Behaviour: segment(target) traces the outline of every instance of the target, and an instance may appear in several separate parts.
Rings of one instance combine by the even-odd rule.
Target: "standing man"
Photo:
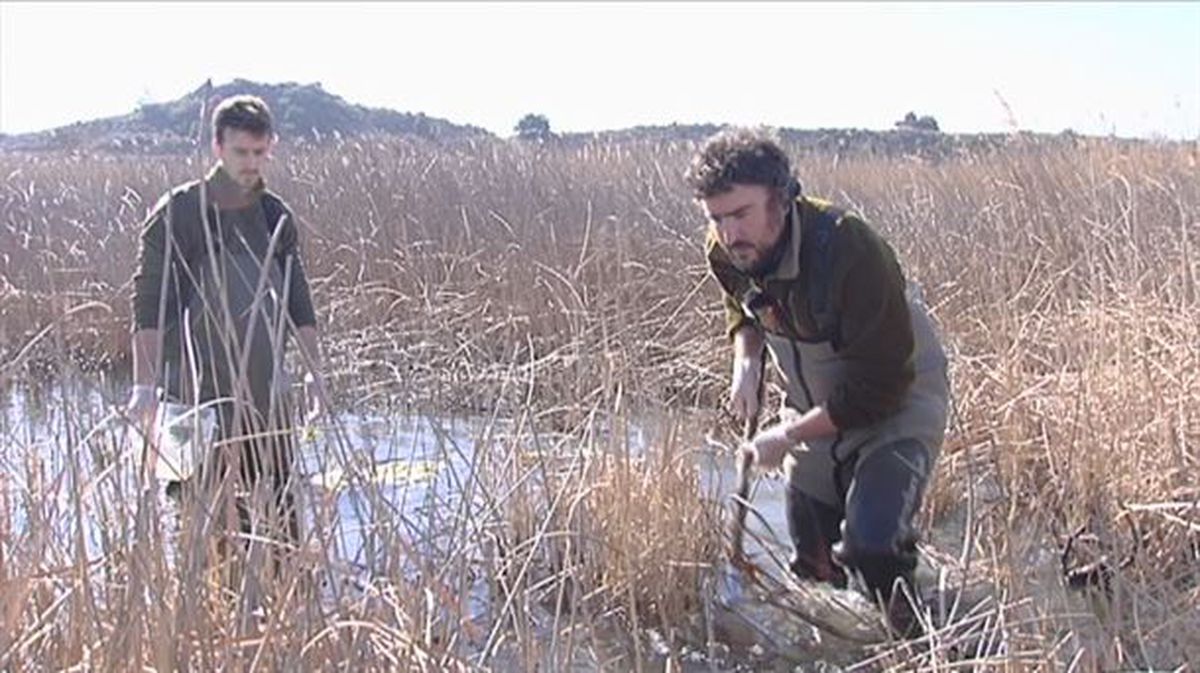
[[[914,518],[943,439],[949,398],[945,356],[923,303],[911,294],[892,248],[857,215],[803,194],[782,148],[767,133],[734,129],[710,137],[692,161],[686,178],[709,220],[706,250],[710,269],[723,290],[728,332],[734,347],[731,400],[736,414],[745,417],[759,414],[758,384],[766,349],[786,388],[779,423],[758,433],[745,447],[761,469],[785,468],[788,478],[788,522],[795,550],[790,567],[798,576],[845,586],[849,571],[870,596],[884,605],[892,630],[903,637],[919,634],[920,626],[907,601],[917,560]]]
[[[293,461],[291,414],[286,400],[285,347],[289,334],[295,333],[307,369],[305,393],[308,414],[319,413],[323,392],[315,315],[297,243],[297,225],[294,215],[278,196],[265,189],[262,173],[275,141],[270,111],[261,98],[235,95],[218,103],[212,118],[212,149],[217,161],[204,179],[177,186],[159,200],[144,223],[133,285],[133,387],[126,410],[147,429],[164,394],[167,400],[192,405],[215,403],[219,435],[214,452],[200,462],[201,485],[209,497],[233,495],[245,530],[262,515],[269,529],[285,528],[289,542],[298,542],[297,516],[287,489]],[[270,490],[266,511],[253,512],[244,499],[261,484]]]

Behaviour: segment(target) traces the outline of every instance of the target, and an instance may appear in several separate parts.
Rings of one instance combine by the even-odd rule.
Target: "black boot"
[[[850,569],[856,581],[856,588],[883,611],[886,623],[893,636],[899,639],[914,639],[925,635],[917,609],[919,597],[913,577],[916,563],[914,550],[910,553],[878,554],[849,554],[843,545],[837,545],[834,552],[835,559]]]
[[[840,526],[843,516],[841,511],[807,495],[795,487],[789,487],[787,492],[789,530],[793,543],[793,552],[789,566],[793,573],[799,577],[829,583],[838,588],[845,588],[847,584],[846,572],[833,560],[832,547],[841,537]]]
[[[886,603],[885,618],[888,627],[894,637],[901,640],[912,640],[920,638],[926,634],[914,602],[919,600],[911,580],[906,578],[898,578],[897,585]]]

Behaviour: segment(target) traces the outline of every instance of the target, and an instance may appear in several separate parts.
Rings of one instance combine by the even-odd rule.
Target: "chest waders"
[[[217,439],[211,452],[200,464],[200,484],[208,494],[232,495],[241,529],[278,539],[281,526],[289,541],[298,541],[298,521],[289,485],[294,453],[283,356],[289,332],[287,308],[288,266],[276,253],[280,233],[269,222],[273,197],[265,196],[260,205],[231,210],[208,209],[208,229],[202,253],[187,261],[192,279],[179,327],[182,331],[179,388],[168,392],[194,402],[214,403],[217,410]]]
[[[791,567],[800,576],[845,586],[848,573],[856,577],[869,596],[890,603],[897,581],[909,583],[916,563],[916,533],[912,523],[944,434],[949,394],[944,354],[918,290],[911,284],[906,294],[915,342],[915,378],[898,412],[870,426],[840,431],[834,436],[812,440],[792,451],[786,460],[789,530],[795,547]],[[837,213],[824,211],[803,230],[801,267],[806,275],[807,303],[817,330],[811,338],[800,338],[796,316],[757,288],[742,300],[744,311],[761,318],[769,310],[783,311],[773,322],[777,328],[764,330],[767,349],[785,388],[785,411],[801,414],[829,399],[846,378],[846,362],[839,354],[839,326],[831,295]]]

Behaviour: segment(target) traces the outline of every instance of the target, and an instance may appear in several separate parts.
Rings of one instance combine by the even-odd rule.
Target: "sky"
[[[810,128],[845,127],[887,129],[908,111],[935,116],[945,132],[1039,131],[1200,140],[1200,2],[1062,3],[443,3],[61,3],[0,1],[0,133],[19,133],[131,112],[141,103],[175,99],[211,78],[217,85],[239,77],[266,82],[315,83],[353,103],[431,115],[509,135],[518,119],[528,112],[544,114],[557,131],[592,131],[646,124],[723,123]]]

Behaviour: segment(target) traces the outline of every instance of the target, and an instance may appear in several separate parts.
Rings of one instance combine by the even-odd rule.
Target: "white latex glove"
[[[140,384],[136,384],[132,387],[125,409],[126,415],[139,431],[149,440],[144,446],[141,467],[143,477],[148,484],[152,484],[157,462],[156,438],[154,434],[154,425],[160,404],[158,388],[154,386]]]
[[[755,463],[758,468],[765,471],[775,470],[780,468],[786,456],[797,444],[786,436],[786,424],[777,424],[757,434],[750,442],[744,445],[743,450],[747,450],[754,455]]]
[[[733,413],[740,421],[757,416],[760,404],[759,397],[760,378],[762,371],[762,364],[761,359],[748,357],[735,357],[734,361],[729,394]]]
[[[304,377],[304,394],[305,408],[304,419],[306,424],[314,422],[324,415],[325,411],[324,401],[326,393],[323,378],[309,371]]]
[[[154,386],[137,384],[132,387],[125,409],[126,415],[144,432],[148,432],[155,418],[159,404],[159,390]]]

